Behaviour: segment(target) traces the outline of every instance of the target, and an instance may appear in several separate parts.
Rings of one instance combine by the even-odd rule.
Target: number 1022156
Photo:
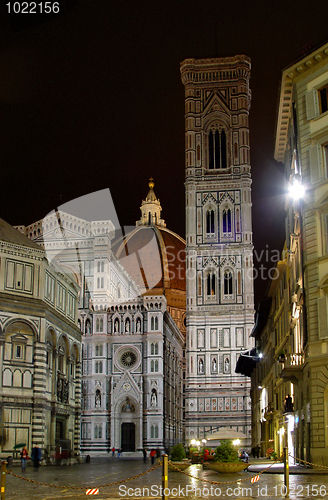
[[[23,2],[14,1],[12,2],[7,2],[6,5],[8,14],[56,14],[60,13],[60,3],[57,1],[31,2],[27,2],[23,1]]]

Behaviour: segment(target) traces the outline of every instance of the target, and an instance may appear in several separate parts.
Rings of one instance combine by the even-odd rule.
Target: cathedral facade
[[[181,75],[185,90],[185,112],[186,232],[187,286],[186,321],[186,356],[185,423],[186,440],[204,438],[207,434],[221,426],[231,426],[250,437],[251,419],[250,383],[242,376],[235,373],[236,362],[241,352],[250,349],[252,345],[250,335],[253,326],[254,308],[253,283],[251,201],[251,174],[249,149],[250,61],[245,55],[235,57],[199,60],[187,59],[181,63]]]
[[[82,334],[81,453],[93,455],[107,454],[112,447],[128,452],[140,452],[143,448],[164,450],[183,439],[183,387],[185,332],[185,274],[180,264],[184,264],[185,241],[168,229],[161,215],[161,206],[153,190],[154,184],[151,179],[147,196],[141,206],[141,218],[124,237],[117,237],[113,223],[109,220],[89,221],[70,214],[60,209],[50,214],[42,220],[26,227],[21,226],[20,230],[45,249],[48,261],[57,262],[66,272],[75,277],[79,290],[77,322]]]

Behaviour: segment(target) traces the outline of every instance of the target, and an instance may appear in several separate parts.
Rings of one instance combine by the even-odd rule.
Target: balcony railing
[[[287,354],[285,360],[284,365],[285,363],[285,367],[290,366],[300,366],[304,364],[304,354],[302,353],[295,353],[293,354]]]
[[[289,353],[291,354],[286,354],[283,361],[281,361],[282,365],[282,370],[280,375],[285,381],[289,381],[296,384],[302,379],[303,374],[302,370],[305,360],[304,353]]]

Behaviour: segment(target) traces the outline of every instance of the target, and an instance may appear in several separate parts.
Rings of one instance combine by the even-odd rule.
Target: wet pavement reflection
[[[33,481],[60,486],[59,488],[41,485],[7,474],[5,500],[16,500],[24,496],[24,500],[54,500],[66,498],[79,500],[86,497],[86,489],[117,482],[125,481],[119,484],[100,488],[99,494],[93,497],[99,500],[114,498],[130,499],[139,498],[162,498],[161,488],[162,472],[161,466],[147,474],[147,471],[153,467],[150,462],[144,463],[142,459],[116,458],[91,458],[90,463],[56,466],[42,466],[37,473],[32,467],[28,467],[26,473],[22,473],[20,467],[14,466],[11,470],[16,474]],[[266,498],[270,499],[285,498],[284,479],[283,474],[260,474],[260,480],[252,484],[250,479],[259,473],[244,472],[226,475],[203,469],[201,465],[192,465],[185,471],[188,475],[177,472],[169,472],[169,498],[181,498],[197,500],[206,498],[246,499]],[[328,471],[325,474],[303,474],[290,476],[290,499],[328,499]],[[75,486],[82,489],[70,490],[68,486]],[[143,475],[132,480],[128,479],[139,474]],[[268,466],[263,462],[263,470]],[[220,484],[210,484],[215,482]]]

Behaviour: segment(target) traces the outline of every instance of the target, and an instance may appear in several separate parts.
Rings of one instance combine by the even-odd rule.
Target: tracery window
[[[232,295],[233,293],[233,278],[232,273],[230,270],[226,270],[224,273],[224,295]]]
[[[222,214],[222,223],[223,233],[231,233],[231,219],[232,221],[231,213],[231,209],[229,208],[224,208]]]
[[[211,271],[207,276],[207,294],[208,296],[212,296],[216,295],[216,278],[215,273]]]
[[[215,233],[214,218],[214,210],[211,209],[206,212],[206,233],[209,234],[213,234]]]
[[[224,129],[218,129],[214,130],[210,130],[208,137],[209,167],[210,170],[214,169],[227,168],[227,147],[226,134]]]

